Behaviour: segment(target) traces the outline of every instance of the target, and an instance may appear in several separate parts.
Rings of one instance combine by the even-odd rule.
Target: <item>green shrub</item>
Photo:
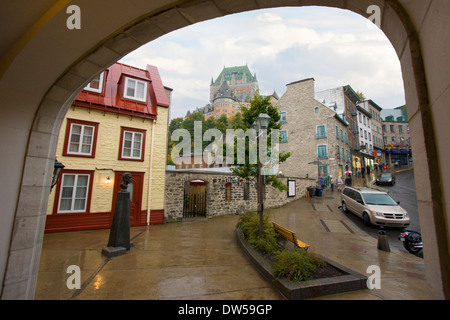
[[[255,212],[248,212],[241,215],[238,222],[238,226],[242,231],[246,239],[252,247],[261,252],[268,255],[272,255],[280,249],[280,247],[276,239],[276,234],[271,223],[268,220],[268,216],[264,214],[263,221],[263,233],[261,238],[259,232],[259,215]]]
[[[241,215],[238,222],[237,227],[240,228],[249,244],[256,250],[270,256],[273,261],[273,274],[277,277],[286,277],[293,281],[302,281],[314,279],[313,278],[316,267],[325,266],[326,262],[313,254],[302,250],[292,250],[287,248],[282,251],[280,246],[277,241],[277,236],[272,225],[268,220],[268,216],[263,216],[263,234],[261,238],[259,235],[259,215],[255,212],[248,212]]]
[[[279,277],[286,277],[293,281],[302,281],[309,280],[313,279],[314,273],[317,266],[325,266],[326,262],[313,254],[307,252],[303,250],[292,250],[286,249],[279,252],[274,255],[273,264],[273,272],[274,276]]]

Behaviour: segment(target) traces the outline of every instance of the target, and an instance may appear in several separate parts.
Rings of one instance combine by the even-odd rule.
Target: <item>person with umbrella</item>
[[[345,174],[346,174],[345,185],[347,186],[351,186],[352,184],[351,171],[346,171]]]

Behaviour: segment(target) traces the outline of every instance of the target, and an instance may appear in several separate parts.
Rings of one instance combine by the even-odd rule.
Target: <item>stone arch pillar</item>
[[[77,61],[67,62],[67,68],[40,101],[30,132],[16,207],[6,270],[3,282],[2,298],[29,299],[33,298],[43,234],[52,168],[59,130],[66,111],[77,92],[89,82],[90,78],[141,45],[167,33],[194,23],[234,13],[270,7],[319,5],[347,9],[367,17],[368,5],[377,5],[382,11],[381,28],[394,46],[402,66],[408,112],[414,147],[415,166],[424,169],[416,173],[417,192],[425,245],[425,258],[429,281],[436,298],[450,298],[449,214],[447,201],[450,197],[450,167],[447,163],[449,137],[447,102],[450,98],[449,65],[440,65],[440,59],[449,57],[440,53],[449,51],[450,38],[448,16],[450,10],[444,1],[431,1],[409,2],[400,0],[231,0],[226,2],[209,0],[177,1],[166,0],[147,13],[137,12],[119,29],[111,30],[109,38],[99,37],[97,44],[92,50],[80,55]],[[437,41],[436,32],[440,32],[442,37]],[[121,10],[118,6],[107,10]],[[61,12],[55,19],[65,13]]]

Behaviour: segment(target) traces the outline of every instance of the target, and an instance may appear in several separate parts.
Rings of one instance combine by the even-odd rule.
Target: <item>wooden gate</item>
[[[183,218],[200,217],[206,217],[206,182],[199,180],[192,180],[189,184],[185,189],[184,197],[183,202]]]

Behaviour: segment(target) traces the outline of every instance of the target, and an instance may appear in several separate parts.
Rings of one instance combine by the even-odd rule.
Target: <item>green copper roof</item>
[[[225,81],[230,81],[232,78],[233,73],[235,78],[237,80],[242,80],[244,74],[246,75],[247,81],[248,82],[257,82],[256,75],[252,75],[247,65],[244,66],[226,67],[225,66],[215,81],[212,81],[211,85],[213,85],[217,86],[221,84],[222,75],[224,77]]]

